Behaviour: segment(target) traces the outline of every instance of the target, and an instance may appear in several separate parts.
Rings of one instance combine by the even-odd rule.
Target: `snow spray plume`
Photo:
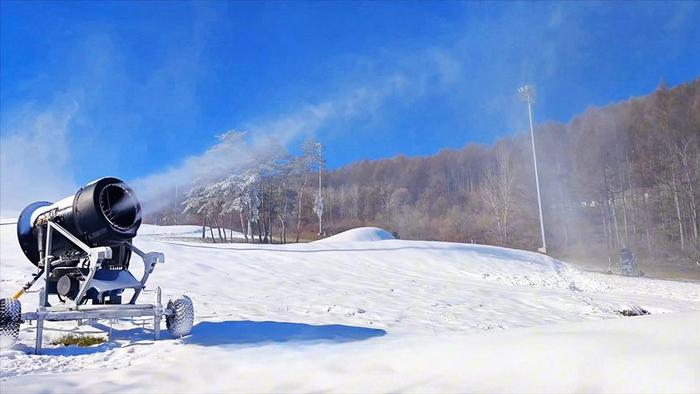
[[[69,167],[70,161],[70,151],[68,141],[70,124],[78,111],[78,104],[74,102],[66,104],[57,104],[51,108],[35,111],[31,108],[26,108],[8,119],[4,118],[2,122],[2,137],[0,141],[0,214],[4,217],[16,218],[20,210],[31,201],[55,199],[75,191],[77,187]]]
[[[239,174],[257,162],[303,137],[313,135],[333,121],[344,120],[362,114],[373,113],[387,98],[406,93],[406,89],[410,86],[417,95],[414,84],[407,84],[404,76],[392,75],[373,87],[363,87],[355,89],[318,104],[305,106],[295,113],[270,121],[250,124],[246,129],[251,132],[229,131],[219,136],[218,142],[200,155],[189,157],[180,165],[161,173],[130,181],[143,204],[146,214],[156,212],[172,203],[176,188],[188,189],[193,185],[214,181],[233,174]],[[422,75],[419,79],[421,85],[426,84],[430,77]]]
[[[218,136],[218,142],[201,155],[188,157],[180,166],[169,169],[165,172],[151,175],[144,178],[137,179],[131,182],[136,193],[142,201],[146,214],[157,211],[172,203],[175,188],[189,189],[192,185],[212,181],[225,174],[234,173],[249,165],[263,147],[253,142],[246,141],[246,133],[231,130]]]

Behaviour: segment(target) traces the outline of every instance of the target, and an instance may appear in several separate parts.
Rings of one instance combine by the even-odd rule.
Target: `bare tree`
[[[482,195],[492,213],[496,226],[496,230],[499,238],[499,242],[503,245],[507,245],[509,236],[509,222],[513,201],[513,188],[514,182],[513,165],[509,155],[504,148],[499,148],[496,152],[494,161],[491,167],[487,169],[484,178],[484,182],[482,188]]]

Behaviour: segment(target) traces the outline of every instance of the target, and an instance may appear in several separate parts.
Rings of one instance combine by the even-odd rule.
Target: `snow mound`
[[[392,234],[378,227],[358,227],[360,228],[351,229],[346,231],[323,239],[315,242],[359,242],[372,241],[391,240],[395,239]]]

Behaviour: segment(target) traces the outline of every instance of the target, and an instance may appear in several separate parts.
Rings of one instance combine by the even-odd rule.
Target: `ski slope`
[[[187,229],[143,225],[135,244],[143,250],[165,252],[166,264],[157,267],[148,284],[162,287],[165,300],[179,293],[187,294],[195,301],[195,326],[191,337],[153,341],[150,323],[116,322],[113,342],[89,348],[47,346],[44,356],[30,356],[34,327],[23,326],[21,344],[0,352],[0,392],[60,392],[219,392],[223,391],[252,392],[326,391],[337,392],[511,391],[560,392],[659,391],[700,392],[700,288],[698,284],[612,276],[582,272],[552,258],[535,253],[489,246],[436,242],[396,240],[380,228],[360,228],[313,243],[284,245],[206,244],[192,241],[190,235],[202,230],[194,225]],[[33,267],[24,259],[14,237],[14,226],[0,226],[0,296],[8,297],[28,279]],[[98,333],[94,328],[67,323],[48,323],[46,343],[70,330]],[[637,305],[653,313],[649,316],[622,318],[617,311]],[[36,293],[21,298],[26,311],[36,306]]]

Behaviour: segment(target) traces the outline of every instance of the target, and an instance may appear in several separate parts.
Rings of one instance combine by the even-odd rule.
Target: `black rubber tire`
[[[2,341],[3,345],[7,343],[5,338],[9,338],[9,342],[14,343],[19,339],[19,335],[21,320],[21,304],[19,300],[8,298],[0,299],[0,335],[4,337]]]
[[[185,336],[191,333],[193,324],[194,314],[194,309],[192,301],[187,295],[182,295],[169,300],[167,308],[173,311],[173,314],[166,317],[166,324],[168,331],[172,336],[177,338]]]

